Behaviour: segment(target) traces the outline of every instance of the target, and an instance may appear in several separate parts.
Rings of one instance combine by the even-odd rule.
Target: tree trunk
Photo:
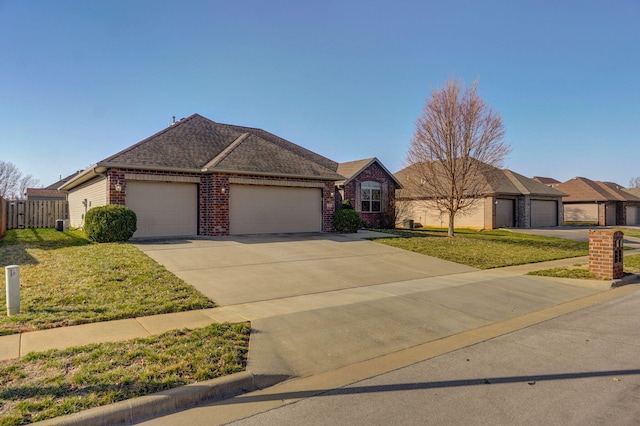
[[[453,212],[449,212],[449,218],[448,231],[448,235],[449,237],[453,237],[454,235],[454,218],[455,214]]]

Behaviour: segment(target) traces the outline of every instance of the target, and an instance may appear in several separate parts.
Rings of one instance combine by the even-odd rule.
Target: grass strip
[[[638,228],[629,228],[622,227],[618,228],[615,228],[615,229],[623,232],[625,236],[631,237],[640,238],[640,229]]]
[[[560,278],[591,279],[596,280],[602,279],[589,271],[588,264],[581,264],[568,267],[562,267],[535,271],[529,272],[528,275],[544,276]],[[634,255],[628,255],[624,257],[624,274],[640,274],[640,254],[636,254]]]
[[[95,344],[63,350],[54,350],[29,354],[20,360],[0,362],[0,426],[20,425],[74,413],[79,411],[161,391],[242,371],[245,369],[250,327],[249,323],[228,324],[224,322],[193,330],[175,330],[156,336],[115,343]]]
[[[0,315],[0,335],[65,326],[214,307],[215,304],[129,243],[92,243],[79,231],[59,232],[54,229],[9,230],[0,241],[0,265],[4,281],[5,266],[16,264],[20,266],[21,296],[21,313],[10,317]],[[6,306],[6,292],[0,292],[0,306]]]
[[[447,237],[447,229],[435,229],[426,228],[411,230],[384,230],[384,232],[396,234],[397,238],[387,238],[375,239],[376,242],[430,256],[482,269],[488,269],[507,266],[533,263],[588,255],[588,243],[572,241],[564,239],[531,235],[501,230],[487,231],[478,231],[467,229],[456,229],[456,237]]]

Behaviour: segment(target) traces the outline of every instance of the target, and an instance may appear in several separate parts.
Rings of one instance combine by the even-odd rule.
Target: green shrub
[[[362,226],[362,221],[360,217],[359,213],[351,208],[345,208],[343,207],[335,212],[334,217],[334,227],[337,232],[344,233],[356,233],[358,229]]]
[[[344,200],[341,206],[341,209],[347,209],[352,210],[354,209],[349,200]]]
[[[125,206],[117,205],[107,205],[90,209],[86,214],[85,219],[85,232],[90,240],[102,243],[105,242],[125,242],[131,238],[137,228],[137,218],[135,212]]]

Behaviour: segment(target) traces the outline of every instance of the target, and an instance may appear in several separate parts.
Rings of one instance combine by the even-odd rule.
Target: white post
[[[5,266],[6,286],[7,316],[9,316],[20,313],[20,273],[18,265]]]

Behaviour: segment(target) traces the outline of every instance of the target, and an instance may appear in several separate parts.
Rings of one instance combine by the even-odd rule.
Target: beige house
[[[508,228],[529,228],[557,226],[563,222],[563,203],[562,198],[565,194],[560,191],[507,169],[501,170],[487,166],[487,170],[494,178],[485,180],[481,197],[477,198],[469,210],[457,214],[455,218],[455,227],[460,228],[485,229]],[[448,227],[448,216],[435,209],[427,197],[409,189],[400,189],[396,194],[397,215],[399,224],[408,219],[413,220],[415,224],[430,227]],[[405,188],[412,188],[411,182],[416,177],[411,166],[396,173],[396,177]]]
[[[595,181],[582,177],[577,177],[567,181],[553,186],[555,188],[569,195],[564,199],[565,222],[572,223],[592,223],[601,226],[613,226],[636,225],[640,224],[640,196],[635,195],[616,183]]]

